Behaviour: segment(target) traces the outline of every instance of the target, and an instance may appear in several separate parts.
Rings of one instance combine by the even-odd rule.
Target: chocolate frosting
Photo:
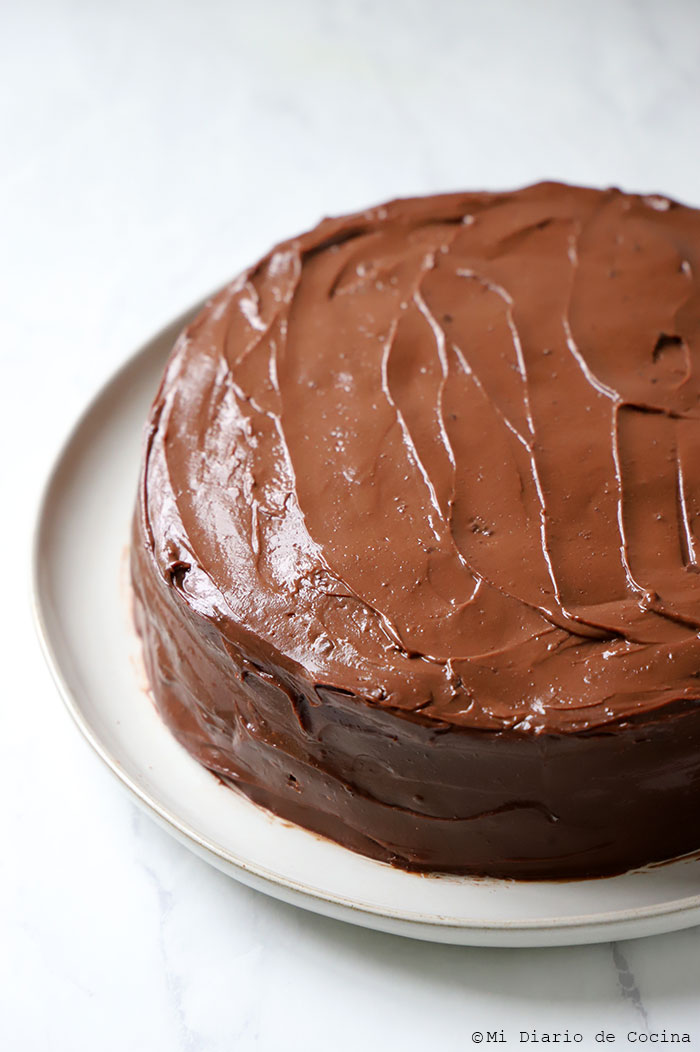
[[[438,785],[438,771],[409,776],[407,768],[445,733],[455,751],[452,787],[460,780],[465,750],[484,749],[492,764],[523,747],[575,757],[577,736],[618,732],[679,714],[697,718],[700,687],[700,213],[662,197],[583,189],[548,183],[511,193],[464,193],[401,201],[320,224],[315,230],[280,245],[211,300],[177,342],[153,408],[147,436],[134,557],[137,606],[156,698],[182,740],[203,760],[276,810],[348,843],[333,821],[302,814],[297,773],[290,793],[267,797],[230,737],[251,681],[260,717],[266,692],[277,692],[257,737],[268,741],[282,704],[297,722],[279,730],[276,750],[349,789],[411,813],[458,819],[454,803],[425,794],[426,779]],[[371,816],[361,819],[376,848],[352,842],[380,857],[485,872],[519,870],[512,862],[450,860],[404,843],[379,851]],[[495,808],[532,807],[551,824],[559,820],[558,806],[522,786],[518,801],[509,790]],[[350,767],[333,749],[360,711],[364,723]],[[411,738],[414,759],[389,760],[376,741]],[[390,795],[386,765],[411,792],[399,802]],[[699,785],[697,765],[682,781]],[[303,807],[325,810],[309,793]],[[225,700],[213,677],[229,681]]]

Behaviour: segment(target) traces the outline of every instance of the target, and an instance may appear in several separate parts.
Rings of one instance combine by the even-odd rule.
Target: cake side
[[[248,654],[238,652],[155,575],[137,528],[134,542],[135,608],[151,686],[161,716],[184,747],[201,763],[270,811],[366,855],[408,869],[536,879],[606,875],[694,850],[700,842],[698,786],[700,779],[700,711],[667,712],[658,719],[601,732],[551,735],[512,731],[477,731],[408,718],[318,685],[273,665],[254,646]]]
[[[610,872],[700,846],[699,575],[696,537],[700,514],[700,389],[698,382],[700,223],[698,212],[662,199],[544,184],[510,194],[460,194],[404,201],[333,221],[278,247],[214,298],[178,341],[152,410],[131,556],[137,615],[155,700],[182,742],[202,761],[272,809],[370,855],[413,867],[525,876],[563,876]]]

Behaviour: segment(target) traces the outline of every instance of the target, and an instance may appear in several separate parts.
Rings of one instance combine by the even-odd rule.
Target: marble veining
[[[611,945],[611,951],[613,963],[617,972],[618,985],[623,999],[627,999],[639,1014],[647,1031],[649,1027],[647,1015],[636,979],[621,945],[614,941]]]

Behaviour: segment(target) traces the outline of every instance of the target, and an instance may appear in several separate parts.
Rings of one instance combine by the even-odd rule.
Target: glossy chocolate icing
[[[700,212],[668,200],[548,183],[511,193],[454,194],[400,201],[321,224],[311,232],[282,244],[212,299],[175,345],[148,424],[132,557],[137,620],[156,703],[179,739],[199,760],[272,810],[367,854],[409,867],[548,878],[610,872],[700,847]]]

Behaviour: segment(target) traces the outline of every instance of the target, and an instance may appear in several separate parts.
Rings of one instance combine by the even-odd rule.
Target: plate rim
[[[429,939],[432,932],[479,936],[516,935],[540,932],[552,936],[614,928],[622,931],[628,926],[663,918],[686,918],[689,926],[700,921],[700,894],[656,904],[579,915],[517,920],[460,920],[450,915],[423,914],[384,907],[317,888],[236,855],[200,833],[131,778],[90,724],[64,674],[45,615],[42,580],[45,562],[42,542],[48,526],[51,502],[61,469],[99,404],[137,365],[167,339],[173,339],[210,299],[208,295],[161,327],[128,356],[97,387],[60,442],[39,491],[34,511],[31,550],[30,607],[40,647],[62,702],[88,745],[129,793],[133,801],[187,847],[227,874],[278,898],[284,898],[300,906],[338,918],[376,928],[379,920],[390,922],[394,933]],[[476,878],[496,884],[540,883],[491,878]],[[690,855],[654,865],[672,865],[694,857]],[[582,885],[599,878],[574,882]],[[635,937],[633,930],[623,937]]]

